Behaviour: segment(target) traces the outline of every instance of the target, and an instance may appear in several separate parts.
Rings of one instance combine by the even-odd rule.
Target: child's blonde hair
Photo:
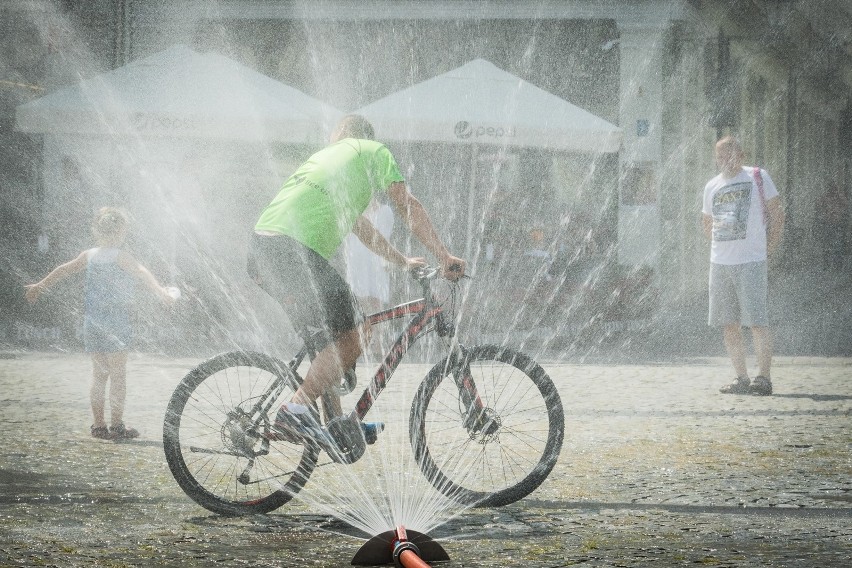
[[[113,207],[102,207],[96,214],[92,226],[92,233],[99,241],[114,242],[121,239],[124,235],[127,229],[129,222],[128,216],[123,210]]]

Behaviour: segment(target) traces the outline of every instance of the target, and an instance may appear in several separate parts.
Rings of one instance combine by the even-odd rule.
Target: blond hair
[[[121,240],[124,236],[129,223],[128,215],[123,210],[113,207],[101,207],[95,215],[92,225],[92,232],[97,240],[113,244]]]
[[[716,144],[716,148],[720,150],[730,150],[738,154],[742,154],[744,151],[741,143],[736,137],[731,135],[727,135],[719,140]]]

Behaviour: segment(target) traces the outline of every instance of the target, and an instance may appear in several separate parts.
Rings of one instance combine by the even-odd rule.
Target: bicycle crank
[[[367,442],[365,438],[365,434],[357,415],[353,414],[346,417],[338,417],[331,420],[327,425],[326,429],[333,443],[332,447],[324,448],[332,459],[337,463],[352,464],[359,460],[365,452]]]

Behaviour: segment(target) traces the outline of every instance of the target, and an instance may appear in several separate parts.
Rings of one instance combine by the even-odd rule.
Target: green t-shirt
[[[332,144],[314,154],[287,179],[278,194],[264,210],[255,226],[255,230],[275,232],[290,236],[327,259],[332,256],[370,202],[374,192],[387,190],[392,183],[405,181],[393,156],[383,144],[371,140],[347,138]]]

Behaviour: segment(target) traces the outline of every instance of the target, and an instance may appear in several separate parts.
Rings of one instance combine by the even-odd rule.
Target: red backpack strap
[[[768,223],[768,212],[767,208],[761,171],[759,167],[754,167],[753,171],[755,183],[757,187],[762,209],[764,223]]]

